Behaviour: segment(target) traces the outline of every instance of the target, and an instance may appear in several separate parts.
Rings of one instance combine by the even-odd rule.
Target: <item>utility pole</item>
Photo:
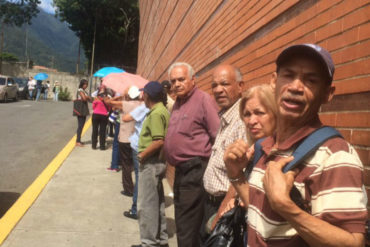
[[[25,47],[25,56],[27,69],[29,68],[29,64],[28,51],[28,25],[26,25],[26,32]]]
[[[91,65],[90,72],[90,94],[91,96],[92,86],[92,78],[94,63],[94,57],[95,49],[96,29],[97,21],[96,23],[96,19],[95,17],[94,32],[93,42],[92,51]]]
[[[0,74],[2,74],[2,70],[3,56],[3,51],[4,35],[4,25],[5,25],[2,21],[1,26],[1,32],[0,30],[1,34],[0,47]]]
[[[78,54],[76,66],[76,74],[80,73],[79,72],[80,57],[80,52],[81,42],[81,38],[79,38],[79,39]]]

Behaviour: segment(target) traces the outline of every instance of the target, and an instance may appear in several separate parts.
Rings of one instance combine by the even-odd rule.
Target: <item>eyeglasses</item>
[[[173,84],[177,81],[180,81],[178,82],[182,83],[187,79],[185,77],[182,77],[173,79],[170,80],[171,84]]]

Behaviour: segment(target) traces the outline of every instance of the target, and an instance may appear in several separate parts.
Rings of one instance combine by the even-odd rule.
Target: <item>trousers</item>
[[[166,167],[163,162],[159,161],[158,157],[154,157],[139,165],[138,204],[138,216],[140,232],[141,246],[155,246],[168,244],[168,239],[167,226],[165,214],[165,204],[162,180],[165,174]]]
[[[92,133],[92,147],[95,148],[96,148],[97,144],[98,135],[99,133],[99,137],[100,149],[105,149],[106,135],[106,128],[108,121],[108,116],[97,114],[93,114],[92,117],[92,128],[93,126]]]
[[[120,163],[122,167],[122,178],[123,190],[129,194],[133,194],[134,187],[131,174],[133,166],[132,154],[132,150],[130,144],[131,143],[125,143],[119,142]]]
[[[201,245],[200,231],[204,213],[204,209],[205,193],[203,185],[203,175],[208,161],[197,157],[196,157],[186,162],[182,163],[176,167],[174,185],[174,195],[175,217],[175,221],[177,232],[177,239],[178,247],[197,247]]]

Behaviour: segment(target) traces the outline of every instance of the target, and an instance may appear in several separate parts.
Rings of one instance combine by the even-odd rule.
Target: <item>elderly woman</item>
[[[252,156],[254,150],[252,144],[259,139],[273,134],[276,126],[276,119],[277,109],[272,88],[268,84],[263,84],[251,88],[245,92],[240,103],[240,116],[246,125],[247,133],[247,139],[250,147],[247,155]],[[231,186],[230,186],[229,190],[219,209],[215,219],[212,223],[212,228],[214,227],[219,217],[229,210],[233,207],[236,195],[235,189]],[[242,140],[237,140],[233,145],[239,145],[246,148],[249,145]],[[249,164],[245,163],[246,167]]]

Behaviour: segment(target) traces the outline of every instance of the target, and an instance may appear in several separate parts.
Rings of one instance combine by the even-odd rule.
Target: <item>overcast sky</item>
[[[53,0],[41,0],[41,4],[39,6],[45,11],[49,13],[53,14],[55,13],[54,9],[52,5]]]

